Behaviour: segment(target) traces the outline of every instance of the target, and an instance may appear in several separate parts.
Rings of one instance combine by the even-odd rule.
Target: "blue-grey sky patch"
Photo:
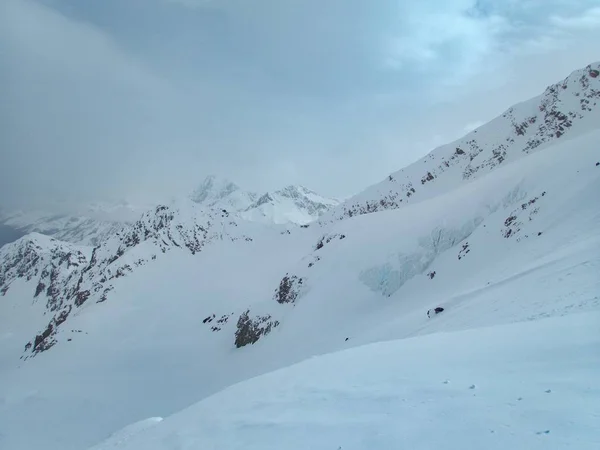
[[[217,173],[253,190],[271,189],[298,182],[324,194],[344,196],[357,191],[423,155],[434,146],[458,137],[475,124],[491,119],[512,104],[532,96],[575,69],[600,58],[597,44],[600,33],[600,10],[596,0],[380,0],[252,0],[104,0],[98,3],[73,0],[3,0],[0,4],[0,156],[0,204],[27,206],[44,204],[53,199],[80,201],[128,198],[134,201],[158,201],[190,190],[209,173]]]

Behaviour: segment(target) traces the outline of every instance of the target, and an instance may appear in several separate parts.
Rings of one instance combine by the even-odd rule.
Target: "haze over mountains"
[[[99,227],[61,239],[57,233],[30,233],[0,249],[0,447],[5,448],[166,450],[191,448],[390,449],[402,444],[408,448],[559,448],[598,449],[596,426],[600,397],[592,387],[600,367],[598,319],[600,312],[600,62],[578,69],[537,96],[512,107],[501,116],[340,203],[298,186],[262,195],[246,192],[230,182],[211,177],[189,196],[147,210],[114,229]],[[443,306],[443,313],[428,319],[428,309]]]
[[[151,209],[156,205],[136,205],[123,201],[118,203],[95,203],[76,207],[50,207],[46,210],[13,211],[0,209],[0,245],[11,242],[28,233],[37,232],[71,243],[95,246],[127,225],[133,224],[146,211]],[[238,214],[245,219],[270,224],[306,224],[318,218],[334,206],[338,205],[338,200],[324,197],[302,186],[288,186],[282,189],[262,194],[244,190],[231,181],[210,175],[188,196],[192,201],[207,209],[222,209]]]

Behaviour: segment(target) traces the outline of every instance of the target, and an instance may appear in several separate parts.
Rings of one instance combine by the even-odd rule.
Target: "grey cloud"
[[[545,86],[597,57],[593,2],[460,0],[415,2],[388,0],[375,3],[362,0],[263,0],[245,1],[145,0],[86,2],[59,0],[5,0],[0,3],[0,97],[4,100],[0,108],[0,204],[39,204],[55,198],[80,200],[128,197],[150,202],[188,191],[208,173],[226,176],[256,191],[300,182],[327,195],[349,195],[423,155],[433,146],[459,136],[469,124],[490,119],[511,104],[541,92]]]

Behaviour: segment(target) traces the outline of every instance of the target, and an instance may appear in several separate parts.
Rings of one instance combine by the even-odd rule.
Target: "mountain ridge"
[[[507,109],[504,113],[453,142],[436,148],[414,163],[391,174],[384,180],[369,187],[360,193],[348,199],[319,220],[326,222],[388,209],[394,209],[429,198],[489,172],[501,165],[542,149],[556,140],[578,134],[577,129],[584,129],[585,122],[598,120],[600,96],[600,78],[592,75],[600,68],[600,62],[595,62],[573,72],[561,81],[547,87],[542,94],[519,103]]]
[[[191,200],[203,206],[238,213],[244,219],[267,224],[272,223],[278,225],[287,224],[304,225],[318,219],[323,214],[340,202],[335,199],[324,197],[301,185],[289,185],[274,191],[269,191],[262,194],[244,190],[237,184],[224,178],[220,178],[214,175],[209,175],[190,195]]]
[[[487,137],[456,154],[454,142],[397,174],[408,179],[395,193],[406,200],[391,205],[389,179],[363,192],[309,226],[274,226],[246,220],[237,212],[202,205],[187,199],[156,207],[96,247],[78,247],[35,235],[22,238],[15,247],[0,249],[0,330],[0,369],[7,373],[4,391],[0,385],[0,422],[7,424],[5,441],[19,448],[78,450],[104,440],[111,432],[144,418],[170,415],[233,384],[315,356],[377,342],[599,311],[600,207],[596,197],[600,191],[600,108],[594,104],[600,85],[589,73],[597,63],[547,90],[547,94],[515,106],[509,114],[476,130]],[[543,114],[521,132],[519,126],[534,110]],[[184,444],[175,438],[156,444],[175,448]],[[445,311],[429,319],[426,311],[441,306]],[[261,204],[269,206],[274,199],[270,193]],[[545,122],[545,103],[550,125]]]

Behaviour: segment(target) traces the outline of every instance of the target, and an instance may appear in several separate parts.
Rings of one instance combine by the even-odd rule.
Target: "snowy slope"
[[[190,196],[192,201],[208,208],[217,209],[223,209],[229,212],[236,212],[245,220],[268,224],[293,224],[304,225],[317,219],[327,211],[340,203],[336,200],[324,197],[302,186],[288,186],[280,190],[265,193],[262,195],[244,190],[234,183],[214,176],[208,176]]]
[[[567,449],[594,450],[600,447],[600,437],[597,432],[600,409],[600,392],[594,388],[600,365],[600,330],[600,313],[573,315],[568,317],[374,344],[319,357],[230,387],[151,427],[127,434],[127,439],[113,440],[96,446],[91,450],[163,450],[190,449],[267,450],[342,449],[347,450],[408,448],[412,450],[440,448],[449,449]]]
[[[586,313],[595,321],[600,307],[600,163],[600,122],[580,120],[577,131],[547,144],[468,179],[458,178],[445,189],[424,195],[419,201],[373,214],[362,214],[316,227],[277,227],[244,220],[235,214],[207,208],[189,201],[155,208],[131,226],[101,244],[87,259],[87,264],[60,272],[60,309],[49,310],[47,290],[33,298],[42,270],[27,270],[28,258],[14,257],[15,249],[0,254],[15,267],[23,267],[23,277],[10,268],[11,283],[0,303],[0,447],[15,450],[38,448],[68,450],[85,449],[112,436],[113,445],[125,440],[137,446],[136,429],[150,427],[162,449],[201,447],[196,428],[188,426],[195,409],[159,423],[148,418],[167,417],[233,384],[315,356],[376,342]],[[440,398],[445,407],[464,406],[474,393],[430,391],[425,383],[445,365],[417,358],[418,348],[434,349],[440,340],[452,339],[447,334],[389,347],[422,369],[406,375],[416,390],[408,404]],[[465,340],[497,343],[489,357],[517,350],[510,334],[534,337],[536,332],[555,340],[542,324],[531,324],[532,329],[505,328],[466,335]],[[443,352],[462,361],[473,355],[474,362],[438,378],[484,386],[487,360],[478,345],[461,352]],[[574,436],[574,428],[549,427],[531,417],[516,428],[517,436],[533,433],[532,439],[546,439],[545,431],[571,433],[551,442],[562,445]],[[262,380],[242,388],[249,402],[238,396],[239,407],[269,414],[293,413],[294,407],[282,412],[270,400],[257,406],[248,389],[262,389]],[[310,376],[298,389],[310,411],[314,407],[314,384],[322,381],[328,396],[333,373]],[[488,392],[471,413],[486,419],[488,408],[497,407],[513,384],[494,394]],[[529,366],[531,377],[552,370],[557,384],[562,374],[541,354],[538,368]],[[415,406],[416,417],[433,426],[444,411]],[[544,408],[566,421],[572,410],[538,401],[532,408]],[[529,340],[515,359],[515,367],[524,369],[533,340]],[[339,414],[356,406],[335,402],[330,411],[342,420],[355,420]],[[591,406],[573,392],[562,398],[589,412]],[[364,372],[346,370],[358,387],[369,383]],[[372,412],[387,404],[384,397],[366,396]],[[286,376],[296,379],[314,366],[291,368]],[[586,340],[565,341],[565,358]],[[361,416],[354,422],[357,433],[363,433],[370,422]],[[446,311],[432,319],[427,318],[426,310],[441,305]],[[568,316],[556,323],[559,331],[575,326]],[[523,399],[542,388],[530,379]],[[226,406],[232,397],[226,392],[214,400]],[[507,445],[515,443],[500,428],[494,428]],[[255,428],[244,427],[248,441],[256,440]],[[351,449],[367,440],[334,446]],[[362,356],[342,353],[331,361]],[[471,368],[477,379],[466,379],[466,370]],[[363,363],[383,368],[384,360]],[[260,429],[279,429],[270,421]],[[61,257],[43,257],[55,265]],[[587,319],[577,318],[584,333]],[[502,371],[492,379],[500,386]],[[286,430],[295,434],[295,421]],[[507,338],[504,348],[497,335]],[[268,382],[279,383],[275,373]],[[561,335],[578,336],[564,330]]]
[[[90,252],[89,261],[83,261],[69,277],[58,279],[53,284],[56,293],[51,294],[39,286],[45,286],[45,271],[26,271],[27,279],[37,283],[35,296],[42,294],[59,300],[55,301],[48,300],[48,305],[53,304],[46,312],[50,318],[46,326],[26,344],[24,357],[34,356],[53,347],[57,342],[60,327],[64,327],[71,314],[89,303],[101,303],[106,301],[120,278],[125,277],[170,251],[194,255],[202,251],[204,247],[216,241],[253,241],[251,234],[262,232],[279,236],[280,231],[248,223],[241,227],[236,220],[225,211],[206,210],[189,201],[180,201],[167,206],[161,205],[146,213],[135,223],[111,236]],[[15,252],[14,244],[0,249],[0,260],[8,261],[7,267],[22,263],[21,252]],[[27,235],[16,243],[17,247],[30,244],[31,240],[39,239],[42,235]],[[5,295],[10,285],[6,284],[0,293]],[[57,263],[53,257],[52,266],[58,265],[62,260]]]
[[[402,209],[367,215],[336,223],[323,240],[313,227],[283,234],[266,231],[250,241],[217,240],[195,255],[184,249],[172,249],[115,281],[106,303],[85,302],[60,328],[57,345],[24,363],[20,370],[11,369],[25,342],[18,322],[9,324],[2,347],[3,386],[0,416],[7,449],[40,448],[78,449],[99,442],[120,428],[149,417],[165,417],[231,384],[324,353],[373,342],[538,319],[600,310],[600,205],[596,198],[600,187],[600,168],[595,165],[600,132],[591,132],[575,140],[566,141],[496,171],[446,195]],[[447,311],[431,320],[424,312],[441,304]],[[241,337],[256,343],[236,349],[236,332],[242,330]],[[12,287],[6,296],[12,302]]]
[[[597,126],[600,121],[600,77],[593,77],[594,70],[600,69],[600,61],[575,71],[562,81],[548,87],[543,94],[512,107],[499,117],[480,127],[454,142],[437,148],[418,161],[392,174],[385,180],[352,197],[323,217],[323,221],[337,220],[356,215],[403,207],[447,192],[470,180],[483,176],[496,168],[541,150],[556,141],[569,139]]]

